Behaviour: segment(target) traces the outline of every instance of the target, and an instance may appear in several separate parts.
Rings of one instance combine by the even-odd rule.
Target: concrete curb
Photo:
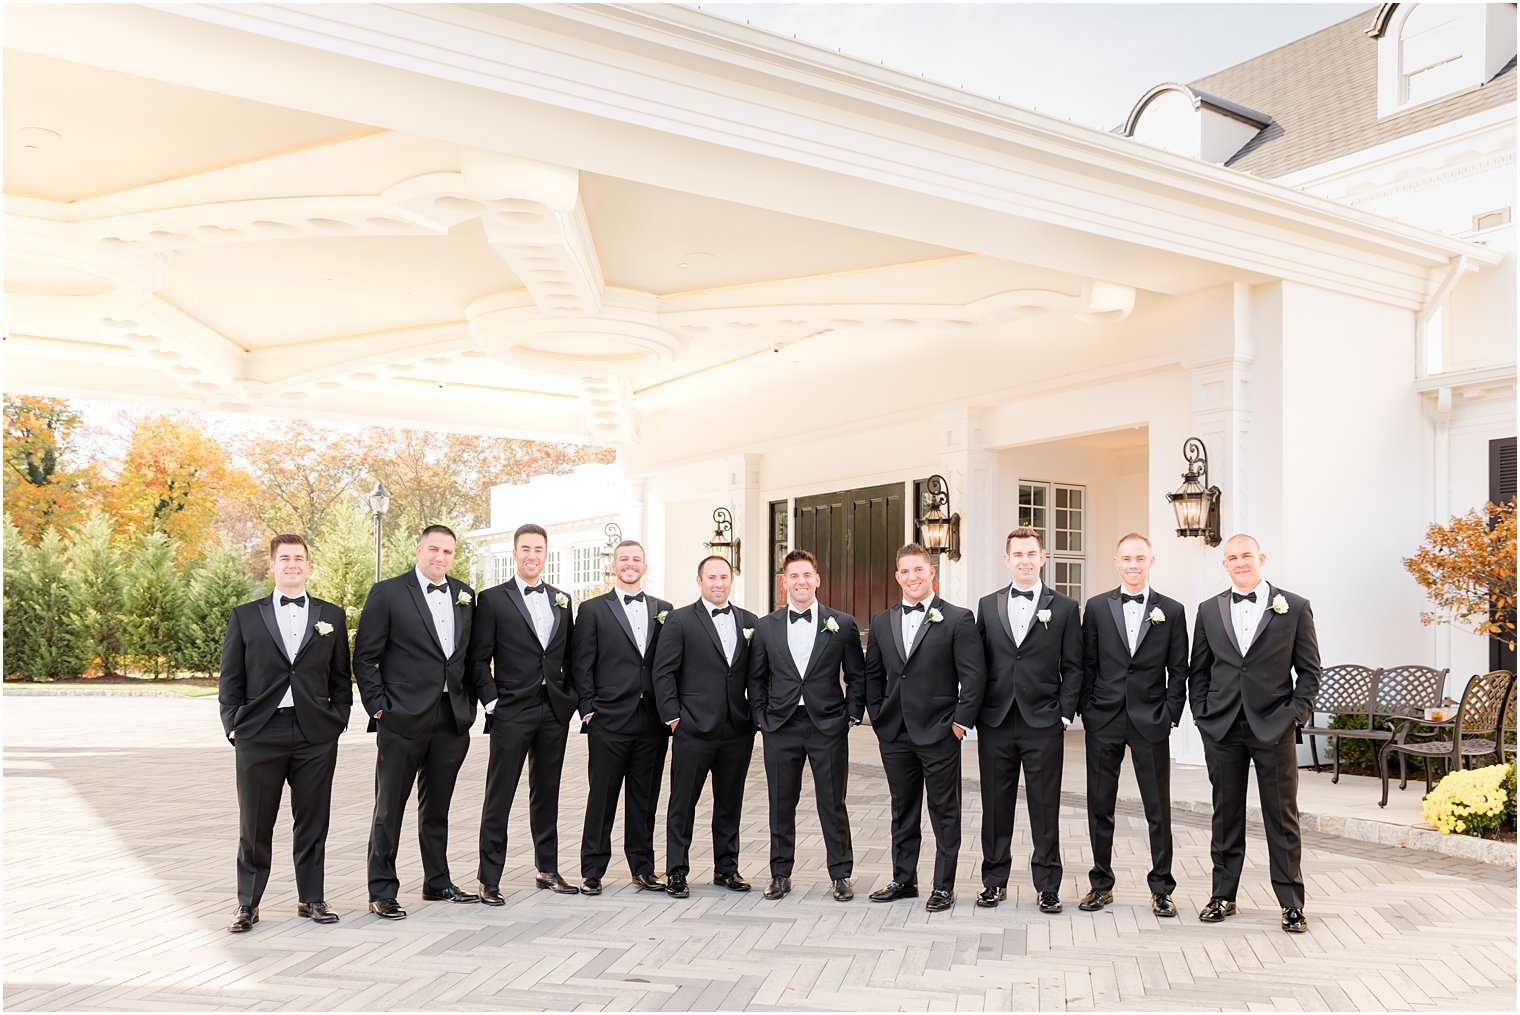
[[[188,695],[174,691],[161,689],[101,689],[70,687],[30,687],[5,687],[3,693],[8,696],[45,696],[49,697],[70,696],[92,697],[97,696],[166,698],[193,700],[204,698],[215,698],[216,694],[198,695]]]

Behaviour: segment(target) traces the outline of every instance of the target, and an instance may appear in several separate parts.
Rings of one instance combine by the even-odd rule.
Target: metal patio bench
[[[1382,791],[1380,806],[1387,805],[1389,769],[1393,754],[1399,755],[1401,791],[1407,786],[1407,756],[1417,756],[1423,759],[1427,794],[1432,787],[1431,761],[1445,762],[1449,771],[1465,764],[1470,757],[1501,754],[1498,742],[1505,704],[1514,684],[1514,676],[1510,671],[1496,670],[1472,678],[1465,688],[1453,719],[1445,722],[1424,722],[1438,737],[1449,732],[1449,738],[1420,742],[1408,742],[1408,725],[1398,731],[1393,741],[1386,745],[1381,767]]]

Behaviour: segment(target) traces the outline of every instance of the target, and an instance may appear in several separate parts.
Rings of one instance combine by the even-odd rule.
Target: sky
[[[1165,82],[1188,83],[1376,7],[1368,4],[1253,3],[1231,4],[1038,4],[913,3],[701,4],[690,6],[806,42],[1099,129],[1108,130],[1122,123],[1137,100],[1152,86]]]

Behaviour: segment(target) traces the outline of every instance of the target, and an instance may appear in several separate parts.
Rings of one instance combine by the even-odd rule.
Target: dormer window
[[[1385,4],[1380,8],[1368,33],[1378,40],[1378,113],[1383,117],[1486,84],[1516,56],[1514,4],[1425,4]]]
[[[1217,164],[1225,164],[1271,122],[1269,117],[1243,106],[1185,85],[1169,83],[1152,87],[1136,104],[1119,133],[1143,143]]]

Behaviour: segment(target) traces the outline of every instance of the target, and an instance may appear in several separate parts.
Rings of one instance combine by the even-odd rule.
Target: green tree
[[[114,528],[109,518],[94,511],[76,531],[70,548],[71,566],[79,590],[82,621],[88,644],[98,660],[102,675],[117,675],[123,671],[126,636],[124,560],[117,546]]]
[[[190,594],[184,606],[177,665],[194,673],[212,675],[219,672],[222,646],[232,608],[252,598],[252,587],[243,553],[236,547],[223,544],[208,553],[190,583]]]
[[[63,540],[53,528],[46,531],[36,547],[26,545],[13,525],[6,525],[7,556],[4,589],[4,670],[36,681],[80,676],[88,665],[91,656],[81,615],[79,590],[66,561]]]
[[[360,612],[374,581],[373,525],[372,516],[356,501],[351,501],[331,513],[320,544],[310,547],[314,566],[308,587],[313,594],[338,605],[346,611],[350,644],[356,631]]]
[[[126,597],[127,632],[127,650],[135,659],[140,670],[156,678],[176,673],[178,651],[181,645],[184,617],[185,595],[175,561],[176,549],[172,539],[160,532],[149,532],[139,537],[135,554],[135,568],[128,582]]]

